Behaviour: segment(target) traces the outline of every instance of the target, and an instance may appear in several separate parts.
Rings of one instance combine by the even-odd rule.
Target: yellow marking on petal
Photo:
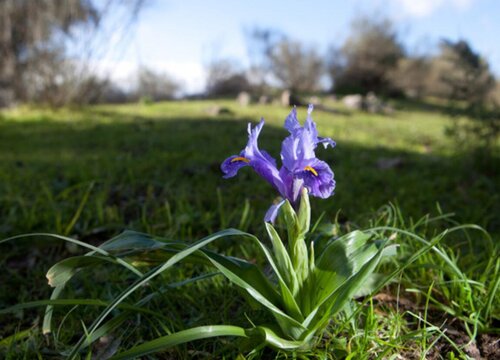
[[[311,166],[307,166],[303,169],[306,171],[310,171],[313,175],[318,176],[318,174],[316,170],[312,167]]]
[[[238,161],[242,161],[246,163],[249,163],[250,161],[250,160],[244,157],[237,157],[233,158],[230,162],[232,163]]]

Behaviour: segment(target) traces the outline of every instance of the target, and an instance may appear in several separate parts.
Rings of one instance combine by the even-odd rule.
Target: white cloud
[[[395,1],[405,14],[410,16],[417,17],[425,17],[431,15],[436,11],[444,7],[451,7],[462,11],[468,9],[474,0],[392,0]]]
[[[108,76],[114,82],[125,89],[130,89],[134,84],[135,78],[135,74],[140,65],[150,68],[155,71],[162,73],[166,73],[182,84],[185,93],[189,94],[202,91],[205,83],[205,70],[201,63],[194,62],[153,61],[148,63],[140,64],[136,62],[128,61],[123,61],[101,60],[93,64],[96,72],[104,76]]]

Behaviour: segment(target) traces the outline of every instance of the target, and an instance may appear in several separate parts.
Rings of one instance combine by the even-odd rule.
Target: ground
[[[2,112],[0,120],[0,238],[24,233],[44,232],[66,235],[96,245],[125,229],[141,231],[164,237],[192,241],[224,228],[235,227],[264,237],[262,218],[277,193],[249,169],[242,169],[236,179],[222,179],[219,167],[222,160],[240,151],[246,143],[246,125],[264,117],[266,121],[260,140],[260,146],[279,160],[280,143],[286,132],[281,126],[290,109],[271,105],[242,107],[232,101],[169,102],[154,104],[111,105],[53,111],[45,109],[21,108]],[[389,116],[348,111],[334,104],[330,111],[317,110],[313,113],[320,135],[332,137],[337,143],[336,149],[318,150],[318,157],[331,164],[337,184],[334,197],[326,200],[313,199],[313,219],[321,218],[321,224],[335,223],[339,232],[364,227],[400,213],[399,225],[411,229],[424,215],[439,216],[454,213],[437,226],[417,230],[428,235],[434,230],[466,223],[479,225],[490,233],[494,245],[500,240],[500,201],[498,159],[493,158],[489,164],[478,166],[472,157],[444,134],[451,121],[438,106],[422,106],[402,102],[395,104],[396,111]],[[45,238],[33,238],[2,245],[0,262],[5,278],[1,283],[0,308],[48,297],[51,292],[43,276],[51,264],[80,250]],[[484,285],[478,292],[487,298],[488,291],[498,280],[495,262],[488,261],[497,249],[475,231],[449,240],[446,248],[467,277]],[[452,329],[460,334],[465,333],[459,319],[470,316],[482,302],[464,305],[466,299],[451,299],[457,290],[439,286],[451,279],[445,270],[419,274],[418,269],[411,269],[399,280],[402,285],[426,293],[435,281],[434,299],[446,305],[448,320],[459,324]],[[18,331],[33,329],[25,335],[31,342],[22,342],[17,351],[49,351],[32,325],[44,309],[39,308],[0,316],[0,336],[7,337]],[[388,354],[405,352],[397,346],[402,346],[418,358],[437,337],[444,351],[461,353],[438,333],[432,331],[422,338],[422,321],[408,319],[408,314],[400,316],[403,330],[420,334],[418,339],[399,343]],[[200,310],[194,297],[192,304],[177,312],[173,321],[135,335],[133,341],[172,329],[181,329],[186,323],[220,323],[224,320]],[[213,280],[171,296],[173,308],[184,307],[184,296],[198,292],[217,292],[219,300],[242,303],[238,291],[223,281]],[[489,348],[498,345],[498,299],[496,295],[489,315],[483,321],[477,343],[483,357],[495,352]],[[105,298],[127,281],[121,274],[111,275],[101,268],[108,280],[88,292],[93,285],[88,279],[82,279],[69,294]],[[247,244],[227,242],[218,247],[226,253],[245,257],[254,255]],[[363,346],[373,354],[384,353],[384,344],[369,337]],[[249,309],[233,309],[229,303],[224,319],[243,318]],[[417,313],[423,297],[413,291],[411,298],[416,305],[407,311]],[[73,339],[62,330],[52,349]],[[390,333],[395,324],[379,324],[371,330]],[[178,277],[196,273],[196,269],[179,269]],[[69,329],[79,328],[78,318],[66,322]],[[379,299],[373,305],[378,313],[387,304]],[[299,119],[305,119],[306,108],[298,108]],[[358,321],[363,324],[370,311],[368,307]],[[183,356],[193,350],[188,347],[176,351]],[[221,340],[215,348],[219,351],[227,346]],[[214,116],[214,105],[223,110]],[[210,344],[202,350],[210,354]],[[386,292],[394,294],[392,285]],[[399,319],[396,309],[391,314]]]

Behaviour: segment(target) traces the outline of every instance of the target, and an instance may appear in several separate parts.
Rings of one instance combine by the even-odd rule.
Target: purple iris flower
[[[292,109],[285,121],[285,128],[291,133],[282,143],[281,153],[282,167],[278,170],[274,159],[266,152],[259,149],[257,141],[264,124],[263,118],[254,128],[248,125],[249,140],[246,146],[238,155],[234,155],[226,159],[221,166],[225,179],[235,176],[241,167],[250,166],[261,176],[275,187],[283,198],[289,200],[292,205],[297,206],[298,199],[302,188],[306,188],[311,195],[322,198],[326,198],[332,195],[335,187],[334,175],[327,163],[318,159],[315,154],[315,149],[320,142],[325,148],[329,146],[334,147],[336,143],[329,138],[318,137],[316,126],[311,117],[313,106],[310,104],[305,125],[301,126],[297,118],[296,108]],[[269,209],[264,220],[273,223],[284,200]]]

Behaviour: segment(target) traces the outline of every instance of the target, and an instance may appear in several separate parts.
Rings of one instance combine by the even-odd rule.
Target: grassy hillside
[[[267,120],[259,142],[262,147],[279,159],[280,141],[286,133],[282,126],[289,109],[269,106],[239,107],[231,102],[218,102],[230,113],[216,116],[206,114],[213,102],[173,102],[154,105],[101,106],[78,110],[45,111],[21,110],[4,113],[0,122],[0,212],[3,222],[0,229],[5,236],[33,231],[47,231],[85,236],[103,226],[112,232],[121,227],[145,230],[161,235],[199,235],[231,225],[240,225],[240,215],[247,199],[253,212],[248,220],[252,226],[260,228],[261,218],[268,204],[276,194],[249,169],[244,169],[236,179],[222,180],[219,164],[224,158],[241,150],[246,142],[246,123],[258,121],[262,115]],[[340,210],[340,221],[357,222],[388,202],[397,202],[406,215],[416,217],[435,211],[437,202],[445,212],[454,212],[458,221],[476,223],[494,232],[499,232],[500,195],[498,189],[499,173],[478,171],[463,155],[456,152],[452,143],[444,135],[449,119],[437,112],[397,111],[392,117],[358,113],[344,113],[338,114],[315,111],[314,118],[322,135],[332,137],[338,144],[334,150],[321,150],[319,156],[332,165],[337,183],[336,195],[327,201],[315,200],[314,207],[317,215],[325,211],[329,220]],[[76,219],[74,215],[85,198],[85,203]],[[299,109],[299,118],[305,119],[305,109]]]
[[[265,118],[266,124],[259,140],[261,147],[279,160],[280,143],[287,134],[282,125],[290,109],[274,106],[241,107],[231,101],[196,101],[92,107],[54,111],[23,108],[3,112],[0,117],[0,238],[31,232],[47,232],[70,236],[96,245],[127,228],[165,237],[192,241],[223,228],[234,227],[254,233],[264,239],[263,216],[277,193],[248,168],[242,169],[236,178],[224,180],[219,167],[225,158],[240,151],[247,142],[246,124]],[[443,134],[450,120],[435,107],[399,109],[389,116],[347,111],[339,106],[333,112],[316,110],[313,114],[320,135],[332,137],[337,143],[336,149],[318,149],[318,156],[332,166],[337,184],[335,195],[328,200],[312,199],[313,221],[323,214],[322,224],[334,222],[344,230],[366,226],[387,217],[388,202],[395,203],[403,215],[395,220],[400,226],[431,235],[435,229],[424,221],[415,226],[413,221],[427,214],[455,213],[452,222],[479,224],[486,228],[498,242],[500,231],[500,175],[493,165],[480,169]],[[307,356],[322,358],[337,351],[336,338],[348,338],[353,354],[416,354],[423,357],[439,339],[442,347],[431,353],[439,359],[439,351],[462,351],[450,340],[429,324],[462,323],[483,306],[499,272],[489,271],[495,267],[495,255],[485,252],[484,238],[476,234],[471,238],[459,236],[452,239],[448,254],[464,272],[464,277],[457,280],[440,258],[427,257],[399,278],[401,286],[417,294],[404,316],[393,305],[400,288],[391,287],[364,308],[357,323],[360,327],[332,328],[319,343],[318,351]],[[189,326],[211,323],[247,323],[247,316],[261,316],[256,310],[246,306],[236,288],[217,277],[179,289],[170,289],[168,295],[150,304],[155,317],[135,316],[119,334],[123,347]],[[0,267],[3,273],[0,285],[0,308],[48,297],[51,293],[43,275],[52,263],[81,251],[41,237],[1,244]],[[56,316],[64,324],[49,341],[39,331],[40,308],[0,314],[0,357],[3,352],[13,359],[24,356],[31,358],[36,354],[56,358],[82,329],[81,319],[91,320],[96,313],[94,309],[62,307]],[[81,276],[66,292],[67,298],[111,299],[131,278],[111,268],[98,267],[90,276]],[[221,340],[198,346],[181,347],[166,353],[165,358],[207,358],[227,353],[234,357],[230,343]],[[226,241],[217,245],[220,251],[260,262],[249,244]],[[491,332],[499,318],[498,297],[489,306],[491,313],[478,328]],[[178,268],[161,282],[197,275],[199,268]],[[410,244],[402,244],[400,262],[418,250]],[[254,354],[254,358],[284,358],[267,349]],[[474,292],[467,292],[460,281],[470,276],[475,282]],[[425,304],[425,318],[429,302],[435,306],[424,320],[417,315]],[[298,108],[299,120],[305,120],[306,108]],[[221,115],[209,115],[215,105],[222,109]],[[434,296],[427,304],[420,291]],[[151,289],[143,288],[136,297],[144,296]]]

